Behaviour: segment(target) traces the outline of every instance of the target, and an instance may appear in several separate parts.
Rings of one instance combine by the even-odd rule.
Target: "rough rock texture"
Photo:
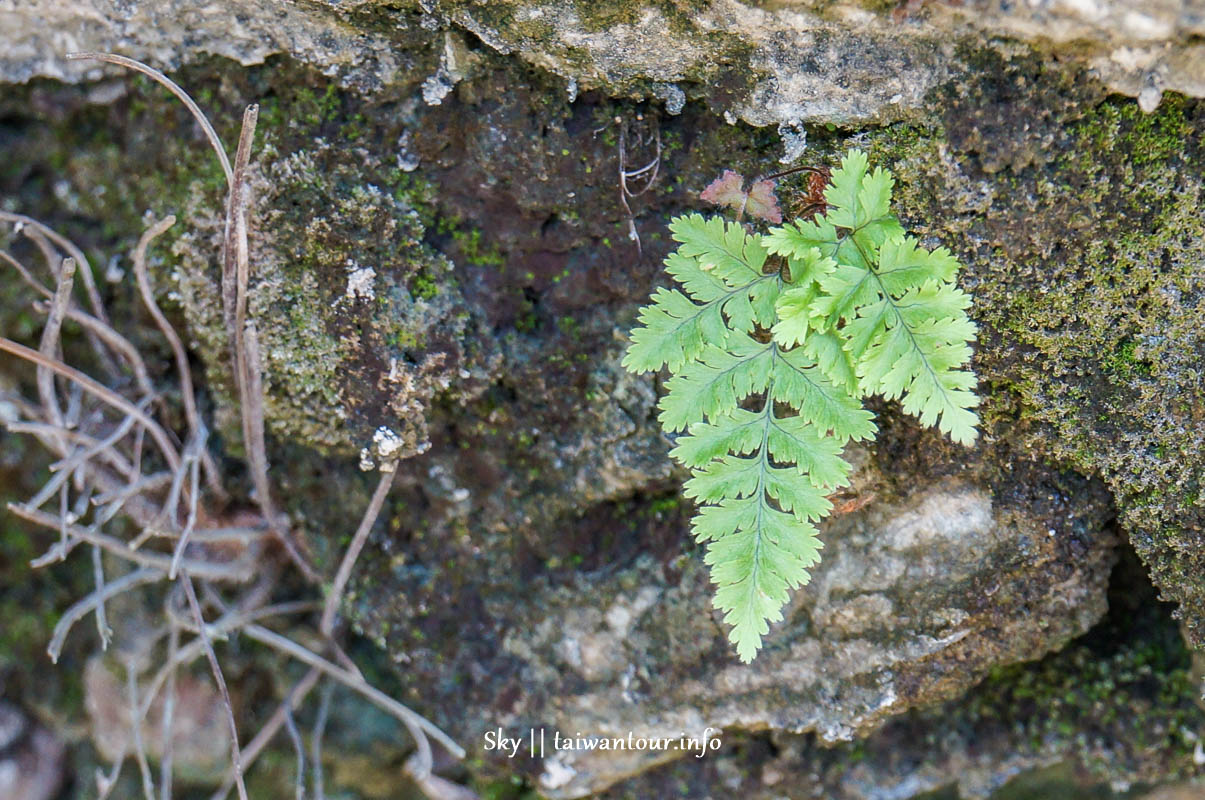
[[[686,758],[623,783],[600,795],[608,800],[633,800],[661,796],[714,797],[718,786],[736,796],[762,800],[785,797],[839,800],[888,800],[922,795],[943,800],[1018,799],[1101,800],[1116,797],[1147,799],[1145,793],[1126,790],[1191,773],[1202,758],[1201,730],[1205,713],[1195,702],[1189,656],[1149,585],[1143,586],[1138,559],[1126,552],[1115,574],[1109,597],[1110,615],[1096,629],[1059,652],[1034,663],[1001,668],[961,699],[901,715],[865,739],[832,747],[819,746],[814,737],[773,732],[733,737],[722,750],[703,759]],[[1200,785],[1189,782],[1168,788],[1168,797],[1199,797]]]
[[[1103,504],[1079,506],[1094,493],[1089,487],[1031,483],[1032,496],[1017,496],[1013,485],[994,494],[959,475],[825,526],[825,558],[807,592],[798,595],[785,624],[773,630],[764,653],[748,668],[726,655],[718,613],[703,614],[710,590],[703,564],[693,559],[676,576],[646,558],[613,575],[585,578],[547,592],[534,589],[502,643],[503,654],[516,659],[519,695],[508,708],[486,707],[483,721],[520,731],[543,726],[569,735],[670,737],[701,735],[704,727],[751,730],[815,731],[826,744],[869,732],[900,710],[958,694],[983,677],[990,665],[1030,659],[1087,629],[1104,611],[1104,585],[1111,562],[1112,539],[1101,531]],[[539,771],[541,787],[549,797],[581,797],[681,752],[554,752],[550,744],[544,759],[529,767]],[[497,673],[497,668],[478,662],[482,672]],[[859,491],[884,490],[864,483]]]
[[[417,211],[359,168],[369,154],[334,148],[320,139],[312,147],[281,154],[271,141],[264,149],[264,169],[250,179],[252,202],[266,210],[256,218],[250,254],[256,265],[256,290],[247,312],[257,321],[266,381],[266,415],[277,435],[345,456],[362,450],[397,459],[411,456],[427,448],[426,413],[434,395],[471,379],[477,366],[465,351],[468,311],[451,275],[452,263],[422,244],[424,228]],[[194,196],[196,201],[186,213],[198,222],[173,245],[180,258],[179,293],[194,337],[207,352],[220,353],[225,344],[218,279],[207,268],[220,248],[223,220],[201,206],[211,198]],[[210,362],[211,380],[229,399],[233,384],[227,365]],[[238,429],[233,414],[224,427]],[[351,409],[373,409],[371,414],[355,414]]]
[[[317,559],[333,572],[344,532],[372,489],[356,458],[383,426],[398,435],[407,454],[389,510],[360,562],[345,611],[374,645],[373,678],[454,730],[472,751],[469,767],[482,787],[504,798],[513,778],[564,797],[600,788],[654,765],[660,757],[508,759],[483,751],[485,730],[676,734],[725,725],[723,754],[678,760],[612,790],[625,797],[796,796],[903,798],[942,787],[957,772],[966,796],[982,797],[1022,770],[1070,762],[1071,779],[1157,782],[1200,773],[1193,746],[1204,724],[1181,635],[1135,563],[1115,572],[1108,624],[1081,636],[1106,609],[1105,585],[1119,532],[1129,539],[1196,642],[1205,616],[1201,559],[1202,395],[1202,104],[1171,95],[1149,116],[1086,68],[1141,27],[1083,4],[1012,5],[1015,25],[1092,18],[1058,62],[1025,42],[957,39],[1005,13],[986,7],[827,5],[822,14],[794,5],[659,4],[650,18],[638,7],[561,3],[536,16],[514,4],[432,4],[430,11],[363,4],[273,6],[282,17],[237,19],[211,41],[200,16],[185,16],[193,38],[135,8],[127,24],[96,14],[75,43],[146,55],[151,30],[162,32],[161,63],[191,62],[174,77],[193,91],[231,143],[243,104],[259,101],[252,315],[266,337],[273,476]],[[974,452],[953,447],[883,403],[880,441],[858,454],[858,484],[839,502],[865,506],[828,524],[824,563],[752,668],[737,666],[716,615],[654,409],[658,381],[630,376],[618,364],[636,308],[661,281],[667,215],[699,206],[698,191],[726,167],[750,176],[774,169],[786,136],[819,164],[856,142],[894,172],[904,224],[961,257],[982,333],[976,349],[986,435]],[[0,95],[0,203],[62,226],[117,280],[105,289],[119,306],[129,293],[119,274],[147,213],[181,217],[151,252],[164,300],[187,326],[225,453],[238,454],[213,293],[222,176],[186,114],[147,81],[110,75],[76,87],[42,79]],[[397,733],[358,707],[341,707],[332,780],[371,797],[396,787]],[[56,609],[90,589],[64,566],[70,587],[31,603],[24,588],[0,598],[15,627],[0,626],[0,668],[33,663]],[[661,149],[658,178],[650,192],[620,203],[617,159],[642,167]],[[39,32],[17,40],[12,77],[57,73]],[[26,586],[33,544],[5,527],[2,585]],[[17,287],[2,284],[0,325],[14,338],[36,338]],[[768,38],[690,27],[725,13]],[[661,19],[679,47],[640,48],[641,32]],[[20,480],[25,451],[0,449],[6,487]],[[878,117],[913,121],[848,131],[818,122]],[[725,110],[762,123],[808,118],[780,132],[728,122]],[[805,188],[797,176],[779,184],[784,207],[799,207]],[[295,54],[250,69],[200,52],[258,61],[277,48]],[[694,72],[668,72],[655,60],[672,54]],[[766,19],[802,26],[773,34]]]
[[[1020,3],[981,0],[942,3],[803,0],[779,2],[606,0],[602,2],[563,2],[559,0],[430,0],[400,5],[404,9],[422,7],[427,28],[449,23],[471,32],[500,53],[513,53],[570,81],[570,93],[595,88],[661,99],[672,114],[681,109],[686,90],[709,97],[718,108],[756,125],[897,119],[923,108],[928,91],[974,67],[967,53],[990,46],[993,37],[1006,36],[1075,58],[1093,68],[1111,89],[1139,97],[1144,109],[1153,110],[1165,90],[1205,96],[1205,8],[1199,0],[1103,0]],[[43,76],[74,80],[96,71],[64,61],[65,51],[108,50],[174,66],[203,54],[217,54],[255,65],[273,53],[287,53],[361,88],[371,89],[397,82],[408,63],[390,47],[390,29],[413,24],[413,16],[394,4],[372,0],[270,3],[248,0],[217,7],[193,0],[172,3],[87,0],[67,5],[48,1],[0,5],[0,27],[12,42],[0,59],[0,78],[12,82]],[[428,83],[428,98],[438,102],[460,78],[462,67],[450,46]],[[663,46],[666,31],[674,37],[674,47]]]

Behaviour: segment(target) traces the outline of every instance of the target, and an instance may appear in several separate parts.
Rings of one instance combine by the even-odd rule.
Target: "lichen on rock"
[[[367,152],[349,153],[320,139],[308,149],[281,154],[270,139],[250,180],[255,213],[251,238],[252,279],[248,317],[258,326],[265,372],[265,415],[272,433],[328,452],[353,453],[368,443],[382,424],[394,429],[403,444],[393,454],[397,459],[418,453],[427,446],[426,411],[435,396],[452,388],[466,368],[462,347],[467,328],[450,261],[423,244],[424,228],[417,211],[399,197],[370,182],[355,164],[370,157]],[[207,360],[214,386],[228,385],[222,351],[224,339],[217,286],[210,266],[217,231],[215,218],[194,209],[191,220],[211,220],[209,230],[198,225],[174,246],[182,304],[195,337],[208,343]]]
[[[1031,447],[1105,479],[1115,495],[1125,530],[1166,598],[1178,602],[1193,643],[1205,643],[1205,564],[1200,558],[1205,511],[1201,498],[1205,444],[1200,423],[1205,403],[1201,366],[1205,345],[1205,285],[1201,281],[1205,234],[1199,211],[1205,192],[1205,169],[1199,137],[1203,117],[1200,103],[1171,96],[1155,114],[1145,114],[1131,101],[1088,97],[1088,107],[1066,102],[1087,89],[1023,59],[1003,64],[1004,79],[982,86],[1003,100],[992,117],[973,111],[982,101],[956,98],[942,109],[944,124],[927,130],[903,126],[872,136],[872,151],[895,165],[914,220],[965,258],[977,316],[986,325],[977,356],[981,376],[998,387],[997,398],[1015,397],[1021,414],[1044,423],[1032,429]]]

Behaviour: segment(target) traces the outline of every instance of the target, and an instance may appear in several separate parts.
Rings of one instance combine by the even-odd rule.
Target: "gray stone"
[[[929,90],[975,67],[971,55],[1004,36],[1089,65],[1111,89],[1140,98],[1145,111],[1155,109],[1164,90],[1205,97],[1205,8],[1199,0],[1050,0],[1046,2],[908,3],[876,13],[855,0],[762,4],[717,0],[690,9],[626,0],[580,5],[551,0],[424,1],[424,27],[447,23],[471,32],[497,51],[516,54],[587,89],[659,97],[677,108],[680,82],[706,95],[720,83],[738,86],[722,104],[749,124],[760,125],[805,121],[868,122],[908,117],[923,109]],[[413,26],[412,17],[375,1],[306,3],[245,0],[216,6],[199,0],[152,1],[82,0],[70,3],[39,0],[33,3],[0,5],[0,81],[19,82],[42,76],[72,81],[101,74],[94,65],[65,62],[67,51],[96,50],[119,52],[169,68],[211,53],[253,65],[276,53],[287,53],[365,91],[393,84],[407,65],[394,40]],[[446,57],[423,89],[428,103],[440,102],[457,82],[460,66]]]
[[[1101,528],[1108,507],[1091,490],[1054,523],[1047,510],[983,488],[968,471],[833,520],[824,528],[825,556],[807,589],[797,593],[783,623],[772,626],[764,652],[750,665],[741,665],[728,651],[723,623],[710,606],[706,567],[692,559],[676,581],[648,557],[619,573],[533,594],[502,644],[506,655],[514,656],[526,699],[508,713],[465,725],[471,743],[494,723],[523,736],[530,725],[545,728],[545,752],[538,766],[542,791],[554,798],[583,797],[666,760],[690,755],[678,749],[553,750],[553,737],[656,738],[702,737],[704,729],[814,731],[822,742],[834,743],[865,735],[905,709],[956,695],[980,680],[993,665],[1035,658],[1088,629],[1105,612],[1104,594],[1116,539]],[[858,491],[871,493],[882,478],[863,470]]]

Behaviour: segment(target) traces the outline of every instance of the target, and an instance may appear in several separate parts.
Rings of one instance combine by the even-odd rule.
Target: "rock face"
[[[706,612],[710,590],[703,565],[696,558],[671,579],[666,569],[645,558],[616,574],[583,579],[551,591],[535,591],[502,642],[504,654],[515,658],[520,694],[509,709],[493,706],[472,728],[495,723],[520,734],[534,726],[573,737],[580,731],[599,738],[702,736],[706,727],[743,730],[815,731],[819,740],[830,744],[868,733],[902,710],[960,693],[981,679],[992,665],[1034,658],[1086,630],[1102,615],[1113,541],[1101,528],[1107,505],[1090,487],[1031,484],[1027,489],[1045,497],[1021,497],[1009,489],[994,493],[957,474],[868,511],[848,515],[825,527],[825,559],[781,626],[773,628],[764,653],[749,667],[727,655],[720,615]],[[554,749],[552,743],[535,765],[542,790],[550,797],[582,797],[683,752]],[[864,476],[860,491],[883,491]],[[482,672],[498,673],[497,666],[478,663]]]
[[[736,737],[725,749],[701,759],[686,758],[619,784],[601,795],[608,800],[632,800],[662,796],[706,797],[722,787],[733,796],[770,800],[784,796],[833,800],[888,800],[922,795],[983,800],[990,797],[1087,798],[1115,797],[1103,785],[1118,788],[1152,784],[1192,773],[1201,757],[1199,733],[1205,714],[1198,706],[1189,657],[1150,586],[1136,579],[1141,567],[1132,553],[1126,553],[1115,570],[1109,596],[1109,615],[1088,635],[1034,663],[994,669],[987,679],[959,699],[899,715],[863,740],[821,747],[814,738],[777,731]],[[1190,783],[1169,786],[1168,795],[1175,798],[1200,789]],[[1171,647],[1151,649],[1160,640]]]
[[[432,0],[400,6],[422,7],[426,28],[450,24],[469,31],[500,53],[512,53],[566,78],[575,91],[595,88],[662,99],[671,114],[680,110],[687,91],[709,97],[718,108],[755,125],[888,120],[916,114],[931,89],[974,68],[967,52],[983,48],[995,37],[1004,36],[1074,57],[1092,68],[1111,89],[1138,97],[1145,110],[1153,110],[1165,90],[1205,96],[1205,9],[1198,0],[1104,0],[1019,3],[995,1],[871,4],[853,0],[758,3],[727,0],[694,3],[623,0],[583,3],[554,0]],[[10,31],[11,45],[0,58],[0,78],[12,82],[43,76],[74,80],[96,71],[64,61],[65,51],[109,50],[172,66],[209,53],[255,65],[274,53],[286,53],[361,88],[372,89],[398,82],[408,63],[391,47],[391,35],[414,20],[396,4],[372,0],[270,3],[246,0],[216,8],[195,0],[124,3],[90,0],[65,5],[49,1],[0,7],[0,30]],[[456,81],[461,70],[451,49],[430,79],[427,96],[438,101]],[[664,32],[672,31],[674,47],[664,47]]]
[[[116,278],[149,213],[180,217],[151,253],[164,300],[186,324],[224,451],[238,453],[213,267],[224,191],[220,170],[179,105],[145,82],[60,60],[61,49],[109,49],[154,60],[197,96],[229,143],[244,104],[258,101],[251,315],[262,334],[274,478],[317,559],[333,572],[352,510],[364,507],[378,432],[405,454],[390,507],[359,564],[344,613],[378,648],[374,673],[399,680],[399,696],[451,729],[471,751],[478,781],[518,775],[551,796],[699,797],[717,785],[754,799],[812,785],[823,798],[903,798],[942,787],[957,772],[964,795],[983,798],[1018,771],[1073,761],[1077,778],[1156,782],[1198,773],[1193,744],[1204,726],[1181,634],[1132,558],[1109,577],[1123,537],[1146,563],[1156,588],[1178,605],[1187,639],[1202,641],[1203,335],[1204,105],[1164,89],[1200,96],[1200,10],[1188,4],[1086,3],[539,3],[227,3],[219,16],[203,4],[0,6],[0,80],[31,82],[0,95],[0,203],[64,227]],[[962,284],[974,294],[985,437],[974,451],[954,447],[887,404],[878,404],[879,441],[853,454],[858,477],[824,532],[824,561],[752,666],[738,666],[726,641],[655,412],[659,384],[618,366],[637,307],[662,281],[668,216],[700,206],[697,193],[724,169],[766,175],[785,154],[818,165],[857,143],[896,174],[896,205],[907,228],[963,260]],[[723,727],[724,752],[699,759],[662,751],[570,751],[510,760],[484,748],[486,731],[616,737],[697,735]],[[350,764],[388,763],[370,729],[331,739]],[[30,341],[19,290],[0,286],[0,327]],[[369,794],[396,779],[369,768],[342,769],[337,780]],[[619,165],[658,168],[649,192],[621,195]],[[787,210],[804,203],[805,183],[796,175],[777,187]],[[0,560],[0,583],[27,576]]]

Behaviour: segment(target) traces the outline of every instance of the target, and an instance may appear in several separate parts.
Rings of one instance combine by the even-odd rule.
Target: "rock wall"
[[[0,7],[0,79],[13,83],[0,98],[0,206],[55,222],[118,273],[149,212],[181,218],[154,258],[157,281],[187,328],[225,451],[239,454],[214,271],[222,175],[184,111],[148,81],[60,58],[64,49],[115,49],[169,68],[211,113],[224,140],[233,142],[242,105],[258,101],[261,119],[254,173],[253,313],[263,337],[274,475],[316,558],[333,572],[350,508],[361,508],[371,489],[358,465],[383,427],[405,448],[398,491],[358,570],[346,609],[401,697],[437,719],[472,749],[471,772],[480,788],[525,781],[550,797],[612,796],[699,796],[721,784],[767,796],[904,797],[939,788],[957,771],[965,796],[984,797],[1020,771],[1067,761],[1076,780],[1162,781],[1198,773],[1192,737],[1205,732],[1185,643],[1147,581],[1174,603],[1192,644],[1205,637],[1200,489],[1203,458],[1202,180],[1201,11],[1190,4],[762,3],[429,3],[416,6],[367,2],[224,6],[139,3]],[[630,376],[618,364],[637,307],[661,282],[668,215],[700,206],[697,193],[724,168],[764,175],[784,160],[822,165],[856,142],[894,172],[904,225],[959,255],[981,333],[975,362],[985,400],[983,443],[968,454],[882,403],[878,443],[856,453],[850,511],[824,526],[825,560],[749,668],[730,654],[667,450],[654,418],[658,381]],[[482,746],[493,728],[668,736],[709,726],[724,728],[724,756],[667,763],[663,753],[565,753],[546,759],[506,759]],[[651,191],[624,203],[617,176],[621,156],[628,165],[660,161]],[[5,287],[0,325],[16,338],[33,337],[18,289]],[[337,778],[370,797],[391,759],[379,756]],[[353,717],[343,726],[341,757],[358,764],[390,734],[356,737]],[[785,207],[798,206],[806,189],[798,177],[779,185]],[[0,576],[31,580],[10,561]]]

